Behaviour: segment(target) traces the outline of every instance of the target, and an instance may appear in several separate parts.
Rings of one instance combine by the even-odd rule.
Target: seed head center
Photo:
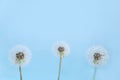
[[[16,54],[16,58],[19,60],[23,59],[24,57],[24,53],[23,52],[19,52]]]
[[[60,52],[64,52],[65,48],[64,50],[64,47],[59,47],[58,50]]]
[[[96,53],[92,56],[94,56],[94,60],[100,60],[102,56],[100,53]]]

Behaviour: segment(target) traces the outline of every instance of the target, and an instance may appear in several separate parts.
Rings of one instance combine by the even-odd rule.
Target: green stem
[[[21,66],[19,66],[19,70],[20,76],[20,80],[22,80],[22,71]]]
[[[61,70],[62,61],[62,57],[60,57],[59,67],[58,76],[58,80],[60,80],[60,76]]]
[[[93,80],[96,80],[96,74],[97,68],[95,67],[94,69]]]

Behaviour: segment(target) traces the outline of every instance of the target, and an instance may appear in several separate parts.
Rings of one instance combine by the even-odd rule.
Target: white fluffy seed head
[[[94,66],[95,67],[101,66],[105,64],[106,64],[107,60],[108,62],[109,57],[108,53],[106,49],[100,46],[94,46],[90,48],[89,49],[87,53],[87,58],[90,64]]]
[[[63,57],[68,55],[70,51],[70,49],[68,45],[64,42],[60,41],[58,41],[53,45],[52,50],[55,56],[60,57],[62,57],[63,59]]]
[[[18,45],[16,46],[10,50],[9,56],[10,62],[16,65],[20,65],[20,66],[28,64],[31,58],[31,54],[30,50],[26,47],[22,45]]]

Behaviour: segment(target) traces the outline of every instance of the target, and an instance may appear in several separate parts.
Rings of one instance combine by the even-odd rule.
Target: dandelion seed
[[[90,64],[94,66],[94,71],[93,80],[96,80],[96,73],[97,67],[98,67],[105,64],[107,61],[109,57],[108,53],[106,49],[100,46],[95,46],[91,48],[88,50],[88,52],[87,57]]]
[[[62,60],[63,57],[68,55],[70,51],[69,46],[64,42],[57,42],[53,47],[53,51],[55,55],[56,56],[60,58],[59,66],[58,75],[58,80],[60,80],[60,74],[61,70]]]
[[[52,49],[54,54],[56,55],[54,56],[61,57],[63,58],[63,57],[68,55],[70,51],[69,47],[65,42],[59,41],[56,43],[55,43]]]
[[[109,57],[108,53],[106,49],[100,46],[97,46],[90,48],[88,51],[87,57],[90,64],[96,67],[103,65],[106,63]]]
[[[31,54],[30,50],[26,47],[22,45],[19,45],[11,49],[9,56],[9,58],[11,62],[12,63],[18,66],[19,66],[20,78],[20,80],[22,80],[22,66],[27,64],[27,62],[28,64],[31,58]]]

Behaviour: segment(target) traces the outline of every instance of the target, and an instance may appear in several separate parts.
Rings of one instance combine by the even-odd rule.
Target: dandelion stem
[[[94,69],[93,80],[96,80],[96,74],[97,68],[95,66]]]
[[[58,76],[58,80],[60,80],[60,76],[61,70],[62,61],[62,57],[60,57],[59,67]]]
[[[22,80],[22,71],[21,66],[19,66],[19,70],[20,76],[20,80]]]

